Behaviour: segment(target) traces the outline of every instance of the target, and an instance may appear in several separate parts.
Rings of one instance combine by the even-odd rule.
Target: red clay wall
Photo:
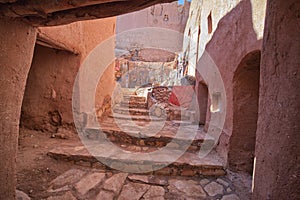
[[[79,22],[68,25],[55,27],[39,28],[39,31],[59,44],[61,43],[74,49],[81,54],[77,55],[66,51],[52,49],[38,45],[35,50],[34,59],[27,83],[26,91],[22,109],[22,125],[30,128],[55,132],[59,126],[67,126],[73,124],[72,103],[72,96],[74,81],[80,66],[88,55],[98,44],[114,35],[115,29],[115,18],[108,18],[99,20]],[[114,64],[112,63],[105,72],[99,83],[99,89],[96,95],[95,107],[98,108],[102,106],[105,96],[111,93],[114,87]],[[81,91],[83,96],[85,91]]]
[[[52,132],[56,132],[59,126],[64,125],[70,125],[73,123],[72,108],[72,98],[73,84],[80,65],[80,57],[66,51],[57,50],[38,45],[36,45],[32,64],[27,81],[25,93],[22,108],[22,124],[28,128],[32,128],[38,130],[43,130]]]
[[[0,165],[0,199],[15,199],[15,193],[16,181],[15,177],[17,148],[19,129],[19,119],[21,110],[21,106],[28,72],[30,67],[33,54],[35,39],[36,41],[36,32],[34,28],[22,22],[9,20],[10,21],[0,20],[0,89],[1,93],[0,100],[0,116],[1,120],[0,127],[0,156],[1,160]]]
[[[234,118],[233,113],[234,105],[233,107],[234,89],[233,84],[234,75],[242,59],[249,53],[256,50],[260,50],[262,46],[262,40],[259,38],[263,29],[261,26],[258,32],[255,28],[263,24],[264,18],[264,6],[257,7],[256,4],[260,2],[253,0],[254,1],[247,0],[232,4],[230,9],[226,13],[224,10],[220,10],[221,3],[216,5],[212,2],[207,0],[208,1],[203,1],[204,5],[200,8],[201,16],[201,32],[198,44],[199,46],[197,69],[201,69],[202,72],[209,74],[209,69],[207,55],[209,56],[217,67],[220,73],[222,80],[217,80],[224,83],[226,95],[226,113],[225,123],[218,143],[217,150],[222,157],[227,161],[228,157],[229,148],[238,148],[241,142],[234,142],[230,143],[230,139],[233,131],[233,124]],[[208,33],[207,16],[211,13],[213,24],[213,29],[212,33]],[[239,141],[244,141],[248,140],[247,135],[238,135]],[[209,80],[204,80],[208,85],[209,90],[216,80],[212,79],[211,82],[206,82]],[[202,77],[196,74],[197,82],[203,81]],[[212,98],[212,92],[222,92],[217,90],[215,91],[209,91],[209,97]],[[211,113],[208,113],[207,118],[208,120]],[[253,20],[254,15],[258,20]],[[256,6],[256,11],[252,8]],[[223,108],[221,112],[225,111]]]
[[[259,115],[256,141],[256,162],[254,180],[254,186],[253,199],[299,199],[300,195],[300,166],[299,162],[300,152],[300,147],[299,143],[300,139],[300,92],[300,56],[300,39],[299,18],[300,2],[297,0],[279,0],[275,1],[268,1],[264,39],[264,46],[262,53],[260,88]]]

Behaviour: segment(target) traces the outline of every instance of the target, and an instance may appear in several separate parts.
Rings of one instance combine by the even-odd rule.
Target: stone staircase
[[[116,166],[122,165],[124,170],[128,172],[133,172],[137,168],[149,167],[155,171],[147,173],[148,174],[174,176],[220,176],[225,175],[224,163],[215,151],[211,151],[208,155],[203,158],[199,158],[199,151],[203,142],[214,144],[214,139],[206,134],[201,127],[194,125],[190,121],[170,120],[162,117],[152,116],[147,108],[147,102],[145,97],[140,97],[131,93],[124,94],[122,102],[114,107],[113,112],[108,118],[100,122],[101,131],[105,134],[100,134],[99,129],[94,127],[85,127],[85,136],[89,142],[90,148],[99,149],[100,153],[93,156],[83,145],[73,146],[61,146],[49,152],[48,155],[56,159],[60,159],[74,162],[74,163],[107,170],[111,170]],[[119,150],[112,150],[110,146],[103,142],[106,138],[120,149],[127,152],[138,153],[145,153],[145,157],[139,158],[127,156],[121,157]],[[151,157],[146,157],[147,153],[152,153],[160,150],[164,148],[168,148],[169,152],[160,154],[159,158]],[[171,163],[174,154],[181,151],[184,152],[178,159]],[[106,166],[97,160],[104,161],[110,165]],[[157,170],[154,170],[164,165],[167,167]]]

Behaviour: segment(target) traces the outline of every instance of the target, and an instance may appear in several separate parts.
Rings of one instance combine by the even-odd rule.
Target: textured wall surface
[[[97,46],[107,39],[113,36],[115,31],[115,18],[109,18],[91,21],[79,22],[73,24],[56,27],[39,28],[39,31],[58,44],[63,44],[80,53],[76,55],[70,52],[44,47],[39,45],[36,47],[32,67],[29,74],[22,110],[22,125],[35,129],[56,132],[59,126],[68,126],[73,124],[72,103],[73,88],[75,79],[81,65],[93,50]],[[112,93],[114,86],[114,65],[112,62],[107,68],[98,83],[97,91],[95,93],[96,98],[95,103],[95,109],[99,109],[102,106],[105,96]],[[86,91],[80,89],[80,94],[78,102],[84,101],[83,97]],[[79,89],[82,87],[79,84]]]
[[[300,166],[299,161],[300,153],[300,148],[299,144],[300,138],[300,100],[300,67],[300,45],[299,13],[300,7],[300,2],[296,0],[280,0],[278,1],[268,1],[266,20],[266,26],[263,43],[261,69],[261,78],[259,108],[259,114],[256,144],[256,162],[254,180],[254,188],[253,199],[299,199],[300,195]]]
[[[0,199],[15,199],[16,180],[15,178],[17,149],[19,129],[19,123],[22,101],[28,72],[31,64],[36,36],[36,30],[27,24],[17,21],[12,21],[0,20],[0,71],[1,69],[0,78],[0,89],[1,93],[0,108],[0,116],[1,120],[0,127],[0,156],[1,160],[0,165]]]
[[[227,160],[228,152],[230,148],[237,148],[238,143],[234,143],[229,144],[233,129],[233,123],[234,119],[233,112],[233,78],[239,65],[244,57],[249,53],[261,49],[262,45],[262,37],[265,12],[265,1],[249,0],[238,1],[238,0],[212,2],[207,0],[197,1],[196,0],[191,3],[190,15],[185,32],[185,38],[183,48],[187,53],[187,56],[191,62],[189,62],[189,74],[197,76],[197,85],[201,82],[205,82],[208,86],[210,100],[214,93],[222,92],[217,89],[213,89],[215,80],[210,78],[211,68],[206,62],[211,59],[213,65],[217,67],[225,87],[226,97],[226,113],[225,124],[219,142],[217,149],[220,154]],[[195,63],[197,60],[197,70],[195,70]],[[209,120],[210,112],[207,118]],[[246,139],[245,137],[242,141]]]
[[[173,46],[174,51],[180,51],[182,47],[182,42],[183,34],[185,27],[189,14],[189,9],[190,3],[186,1],[184,5],[178,5],[177,2],[166,4],[158,4],[137,12],[127,14],[123,15],[117,17],[116,31],[117,35],[116,46],[117,49],[122,49],[126,50],[139,49],[147,48],[147,41],[162,41],[167,42],[172,44],[168,46]],[[145,32],[140,34],[126,34],[126,31],[131,31],[135,29],[143,28],[144,27],[148,27],[166,29],[173,31],[178,35],[174,38],[167,40],[164,39],[162,34],[158,33],[152,34],[150,35]],[[159,54],[153,48],[152,50],[153,54]]]

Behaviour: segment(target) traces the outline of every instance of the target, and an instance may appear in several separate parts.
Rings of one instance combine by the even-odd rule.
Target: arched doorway
[[[258,112],[259,86],[260,67],[260,63],[261,51],[253,51],[245,56],[241,61],[234,75],[233,82],[233,131],[230,140],[229,154],[228,155],[229,168],[236,171],[244,171],[252,174],[254,157],[257,124]]]

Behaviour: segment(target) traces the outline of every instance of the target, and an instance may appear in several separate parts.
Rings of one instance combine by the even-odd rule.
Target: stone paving
[[[226,173],[223,161],[214,150],[201,159],[198,155],[200,148],[204,141],[214,143],[214,139],[210,137],[200,128],[195,129],[189,122],[186,127],[184,122],[167,121],[157,133],[153,134],[153,127],[147,128],[149,116],[143,99],[136,97],[131,97],[122,103],[130,108],[128,113],[121,107],[117,107],[118,113],[99,123],[104,134],[102,137],[93,127],[85,127],[84,137],[86,138],[85,142],[89,144],[89,151],[81,144],[70,143],[66,145],[62,145],[48,152],[48,155],[56,159],[68,161],[80,166],[80,169],[71,169],[53,180],[49,185],[45,200],[109,200],[113,199],[120,200],[150,200],[171,199],[180,200],[191,199],[226,200],[245,200],[250,199],[251,178],[242,178],[233,173]],[[162,153],[159,158],[146,156],[150,152],[159,150],[169,144],[172,139],[176,140],[167,153]],[[190,147],[179,157],[173,160],[173,155],[185,144],[188,139]],[[120,147],[118,151],[112,149],[103,142],[103,137],[108,138],[111,142]],[[150,172],[139,174],[133,168],[143,168],[151,166]],[[145,156],[138,157],[130,156],[135,152],[145,153]],[[122,157],[121,149],[132,153]],[[182,135],[178,134],[179,125],[182,129]],[[134,123],[127,120],[135,116]],[[155,127],[159,127],[154,120],[151,120]],[[106,162],[107,166],[99,162],[99,159]],[[123,127],[116,126],[115,119]],[[158,170],[154,166],[165,166]],[[115,168],[122,165],[121,169]]]
[[[191,199],[226,200],[243,200],[248,198],[244,196],[239,197],[235,191],[235,187],[232,182],[228,177],[192,177],[188,178],[180,177],[158,176],[150,175],[134,175],[126,173],[113,173],[102,170],[90,169],[70,169],[70,170],[61,175],[56,178],[49,184],[49,188],[47,192],[49,196],[44,200],[71,200],[76,199],[81,200],[85,199],[98,200],[111,200],[115,199],[120,200],[151,200],[176,199],[180,200]]]

